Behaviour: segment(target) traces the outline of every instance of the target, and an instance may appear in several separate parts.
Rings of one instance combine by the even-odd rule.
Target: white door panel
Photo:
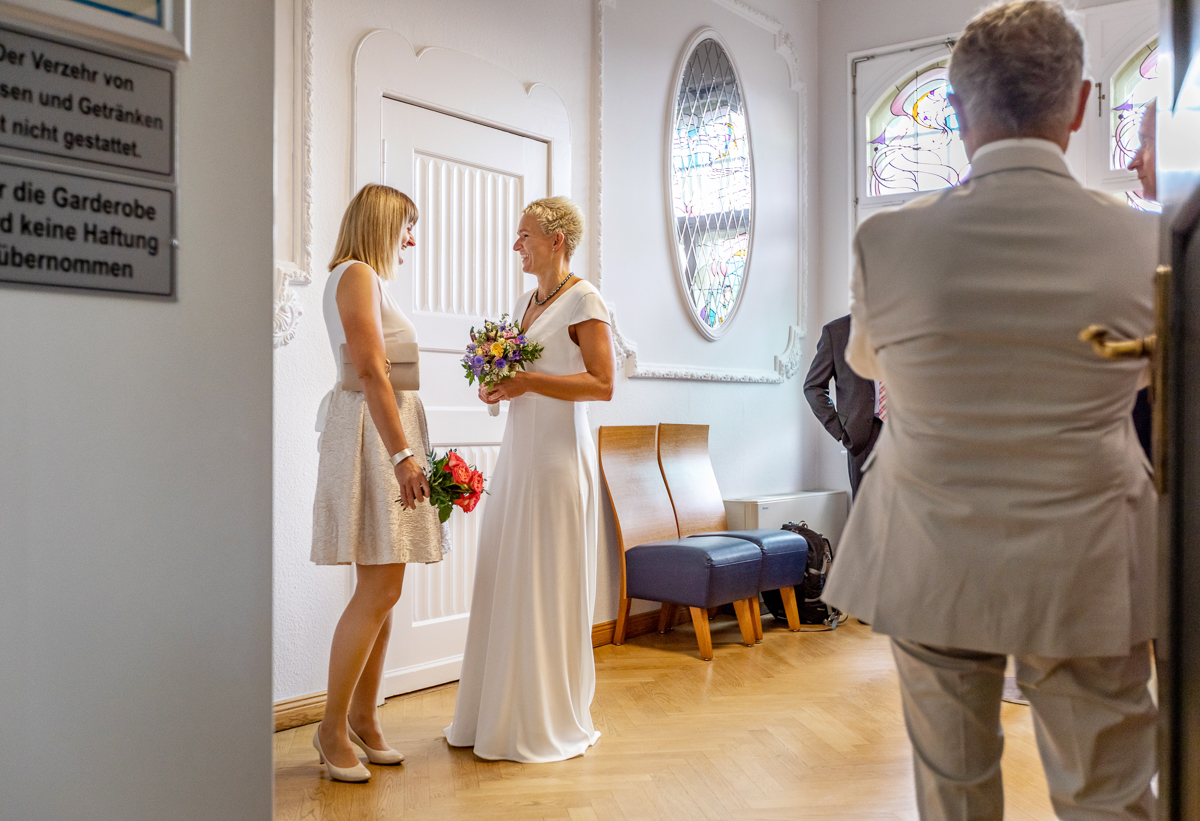
[[[490,478],[508,414],[490,417],[467,382],[460,361],[472,327],[511,311],[516,298],[536,282],[521,271],[519,258],[512,249],[521,210],[527,202],[547,195],[549,153],[547,143],[391,99],[381,98],[380,179],[412,197],[420,212],[412,248],[388,288],[417,327],[421,351],[421,396],[426,409],[431,441],[438,452],[452,447]],[[461,666],[474,576],[478,531],[487,496],[469,516],[456,509],[449,520],[454,549],[440,564],[409,566],[402,597],[395,610],[382,697],[457,680]]]
[[[422,347],[462,350],[470,326],[512,310],[516,298],[535,282],[521,271],[519,259],[512,249],[521,208],[529,201],[545,196],[549,155],[546,143],[404,103],[384,98],[381,121],[386,148],[385,183],[411,195],[421,212],[415,238],[417,245],[408,255],[409,276],[392,284],[393,293],[417,326]]]

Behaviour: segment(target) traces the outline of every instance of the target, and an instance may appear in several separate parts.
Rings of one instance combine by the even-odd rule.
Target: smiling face
[[[412,230],[415,226],[414,222],[402,229],[400,239],[397,248],[397,264],[400,265],[404,264],[404,255],[407,249],[416,245]]]
[[[549,270],[555,267],[555,255],[560,253],[563,245],[562,233],[547,235],[532,214],[526,214],[521,217],[518,227],[518,236],[512,248],[520,255],[523,272],[536,274],[540,271]]]

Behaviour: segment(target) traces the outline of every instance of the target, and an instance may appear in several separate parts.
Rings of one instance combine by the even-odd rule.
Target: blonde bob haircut
[[[330,270],[347,261],[357,261],[367,264],[385,281],[395,277],[395,266],[402,230],[415,224],[420,216],[415,203],[404,193],[385,185],[366,184],[353,198],[344,213],[333,258],[329,265]]]
[[[548,235],[559,233],[564,234],[566,255],[568,259],[572,257],[583,236],[583,217],[578,207],[567,197],[556,196],[537,200],[529,203],[522,212],[525,215],[532,215],[543,232]]]

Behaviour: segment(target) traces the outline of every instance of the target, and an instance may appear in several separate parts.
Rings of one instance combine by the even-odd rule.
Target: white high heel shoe
[[[348,726],[350,740],[364,752],[371,763],[382,765],[393,765],[403,763],[405,756],[399,752],[391,748],[384,750],[376,750],[368,747],[352,728]]]
[[[321,748],[318,729],[313,738],[313,745],[318,753],[320,763],[325,765],[329,775],[332,780],[347,782],[364,782],[370,779],[371,771],[359,761],[355,766],[347,768],[338,767],[328,761]]]

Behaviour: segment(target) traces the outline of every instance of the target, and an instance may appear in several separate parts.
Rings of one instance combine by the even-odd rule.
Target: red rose
[[[460,497],[453,503],[461,508],[465,513],[469,513],[473,511],[479,502],[481,495],[480,493],[474,493]]]
[[[444,469],[451,474],[454,484],[467,485],[470,479],[471,469],[463,459],[455,451],[450,451],[447,455],[447,461]]]
[[[481,494],[484,488],[484,480],[480,471],[472,471],[469,481],[467,483],[471,490],[475,494]]]

